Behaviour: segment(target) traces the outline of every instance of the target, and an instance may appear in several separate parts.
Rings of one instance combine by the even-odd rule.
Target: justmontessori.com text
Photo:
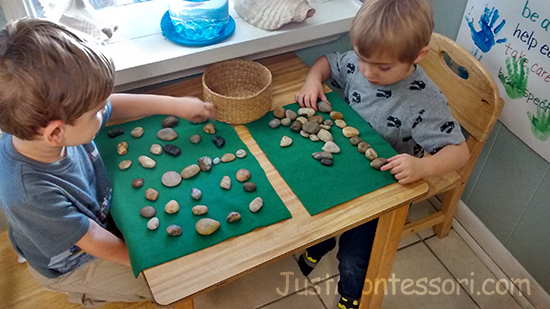
[[[529,279],[499,279],[487,278],[475,280],[473,271],[470,278],[456,279],[436,277],[432,278],[425,277],[416,279],[406,278],[397,278],[394,273],[387,279],[366,280],[363,290],[363,294],[373,294],[395,295],[399,293],[405,295],[448,295],[466,293],[473,295],[501,295],[518,293],[516,295],[531,295],[530,284]],[[318,277],[310,280],[314,285],[308,289],[309,285],[307,278],[294,278],[294,272],[281,272],[280,275],[285,277],[285,285],[281,287],[277,287],[276,292],[283,297],[297,290],[299,295],[318,294],[326,293],[326,295],[333,295],[337,293],[337,283],[338,277],[329,278],[328,274],[325,278]]]

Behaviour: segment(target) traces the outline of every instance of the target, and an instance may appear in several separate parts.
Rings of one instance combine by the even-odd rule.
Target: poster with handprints
[[[471,52],[493,75],[505,104],[500,120],[504,125],[537,153],[550,162],[550,7],[547,0],[470,0],[467,4],[457,38],[457,42]]]

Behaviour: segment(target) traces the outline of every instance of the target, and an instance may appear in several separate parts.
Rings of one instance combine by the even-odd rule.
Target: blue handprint
[[[501,31],[507,21],[503,19],[495,28],[494,26],[500,16],[499,15],[498,10],[494,7],[490,9],[486,6],[482,15],[478,23],[479,23],[481,29],[477,32],[473,23],[474,19],[468,19],[469,15],[465,17],[467,21],[471,31],[471,35],[473,40],[475,44],[482,52],[486,53],[497,43],[501,43],[506,42],[507,38],[499,39],[495,40],[495,36]]]

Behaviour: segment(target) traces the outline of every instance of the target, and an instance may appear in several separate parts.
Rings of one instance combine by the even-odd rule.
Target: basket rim
[[[203,72],[202,77],[202,86],[212,93],[222,98],[232,100],[244,100],[252,98],[259,95],[264,92],[272,86],[272,81],[273,79],[271,71],[265,66],[257,62],[251,60],[241,59],[233,59],[224,61],[212,64]],[[254,94],[248,96],[238,97],[233,97],[220,94],[214,91],[206,84],[205,79],[206,73],[210,70],[216,67],[216,65],[224,63],[228,63],[230,62],[249,62],[267,72],[269,77],[268,83],[260,90]]]

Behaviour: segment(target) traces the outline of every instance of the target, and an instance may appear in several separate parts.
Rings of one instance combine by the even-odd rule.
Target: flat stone
[[[193,164],[184,168],[180,174],[183,179],[188,179],[198,174],[200,171],[201,170],[198,164]]]
[[[178,147],[172,144],[166,144],[165,146],[164,144],[163,150],[167,153],[171,155],[176,157],[180,155],[181,153],[181,149]]]
[[[127,153],[128,149],[128,143],[126,142],[122,142],[117,145],[117,152],[119,155],[123,155]]]
[[[242,168],[243,169],[238,170],[236,174],[236,177],[237,181],[242,182],[244,182],[250,179],[251,175],[250,171],[246,169]]]
[[[145,168],[149,168],[148,169],[155,167],[156,163],[153,159],[147,156],[143,155],[139,157],[138,158],[139,163]]]
[[[229,190],[231,189],[231,178],[228,176],[224,176],[221,181],[220,183],[220,187],[224,189]]]
[[[257,188],[257,187],[256,183],[252,182],[245,182],[243,185],[243,189],[248,192],[254,192]]]
[[[333,160],[331,159],[326,158],[324,159],[323,159],[320,161],[322,165],[327,166],[332,166],[333,164]]]
[[[288,109],[285,112],[285,117],[291,119],[289,120],[294,121],[296,120],[298,116],[297,113],[292,110]]]
[[[216,130],[214,124],[210,123],[208,124],[207,124],[203,127],[203,131],[208,134],[215,134],[216,132]]]
[[[202,196],[202,193],[200,189],[196,188],[192,188],[191,191],[191,197],[195,200],[200,200]]]
[[[308,121],[313,122],[317,122],[318,124],[322,124],[324,121],[324,119],[322,115],[315,115],[310,117],[309,116]]]
[[[157,200],[159,195],[158,191],[152,188],[150,188],[146,190],[145,195],[146,199],[153,201]]]
[[[137,179],[133,179],[131,184],[133,188],[141,188],[139,187],[143,186],[144,182],[143,178],[135,178]]]
[[[357,146],[359,152],[364,154],[366,151],[366,150],[370,148],[370,145],[366,142],[360,142]]]
[[[171,225],[166,228],[166,231],[168,235],[176,237],[181,235],[182,234],[182,230],[180,226],[173,224],[175,225]]]
[[[175,116],[171,115],[166,117],[161,121],[162,128],[163,127],[172,127],[176,126],[179,122],[179,118]]]
[[[319,138],[321,140],[325,142],[329,141],[333,141],[333,137],[331,133],[325,129],[320,129],[317,135]]]
[[[312,134],[316,134],[320,129],[320,124],[316,122],[312,121],[309,121],[305,123],[302,128],[306,133]]]
[[[161,145],[159,144],[153,144],[152,146],[151,144],[150,151],[151,153],[156,155],[160,155],[162,153],[163,149]]]
[[[134,127],[136,128],[132,129],[131,133],[130,133],[132,137],[136,138],[140,138],[144,133],[144,128],[140,127]]]
[[[320,138],[315,134],[310,134],[309,137],[310,140],[314,142],[320,141]]]
[[[215,145],[216,147],[220,148],[224,146],[225,144],[225,140],[220,136],[215,136],[212,140],[212,141]]]
[[[254,213],[259,211],[262,207],[263,205],[263,201],[261,197],[256,197],[249,205],[249,210]]]
[[[281,106],[277,107],[273,110],[273,112],[274,116],[280,119],[284,118],[285,116],[285,108]]]
[[[331,129],[331,126],[327,125],[326,125],[323,123],[324,124],[320,124],[320,128],[323,129],[327,130],[327,131]]]
[[[194,144],[196,144],[200,143],[201,139],[201,136],[197,134],[195,134],[190,137],[190,142]]]
[[[320,112],[325,113],[330,113],[332,111],[332,107],[328,102],[324,101],[321,101],[317,102],[317,107]]]
[[[230,162],[234,161],[236,157],[234,154],[231,153],[228,153],[224,154],[221,158],[221,162],[227,163]]]
[[[271,120],[268,125],[269,125],[269,127],[274,129],[279,127],[281,124],[281,120],[277,118],[275,118]]]
[[[349,139],[349,140],[352,145],[355,146],[359,145],[362,141],[362,139],[358,136],[354,136]]]
[[[287,147],[291,145],[292,144],[292,140],[291,138],[287,136],[283,136],[280,142],[280,146],[283,147]]]
[[[182,179],[180,174],[174,171],[169,171],[164,173],[161,180],[164,186],[165,185],[167,187],[172,187],[176,186],[180,184]]]
[[[342,131],[343,135],[348,138],[359,135],[359,133],[358,129],[355,128],[350,126],[347,126],[342,129]]]
[[[213,233],[219,228],[220,224],[221,223],[213,219],[208,218],[204,218],[202,219],[201,219],[197,222],[195,227],[197,232],[202,235],[209,235]]]
[[[325,159],[332,159],[333,157],[332,153],[321,151],[320,151],[312,154],[313,158],[320,161],[320,160]]]
[[[301,116],[299,117],[297,117],[296,121],[298,121],[302,123],[303,124],[304,124],[309,120],[305,117]]]
[[[301,136],[305,138],[309,138],[310,134],[302,130],[301,129],[300,134]]]
[[[378,155],[376,151],[372,148],[368,148],[365,153],[366,158],[372,161],[377,158],[378,158]]]
[[[125,170],[129,168],[132,164],[132,161],[130,160],[124,160],[120,162],[118,166],[120,170]]]
[[[292,122],[290,118],[284,118],[282,119],[281,119],[280,123],[281,125],[286,127],[290,126],[291,122]]]
[[[150,219],[147,224],[147,228],[150,230],[156,230],[159,226],[159,219],[156,217],[154,217]]]
[[[312,108],[303,107],[305,108],[300,108],[298,111],[298,115],[307,117],[308,118],[314,115],[315,115],[316,111]]]
[[[336,119],[334,122],[337,127],[342,129],[346,127],[347,125],[345,121],[341,119]]]
[[[220,163],[221,161],[222,160],[218,157],[217,157],[213,159],[213,164],[216,165]]]
[[[241,219],[241,217],[240,213],[236,212],[232,212],[227,216],[226,221],[230,223],[237,221]]]
[[[156,210],[154,207],[150,206],[144,206],[140,211],[140,215],[146,218],[150,218],[155,216],[156,214]]]
[[[164,209],[166,213],[171,214],[177,213],[179,211],[180,207],[178,202],[174,200],[170,200],[165,206]]]
[[[343,119],[343,117],[342,113],[341,113],[337,111],[331,111],[330,113],[330,117],[332,120]]]
[[[303,123],[301,121],[295,120],[290,126],[290,130],[294,132],[300,132],[302,129]]]
[[[326,119],[323,123],[328,126],[332,127],[334,123],[333,120],[330,119]]]
[[[109,130],[108,133],[107,133],[110,138],[113,138],[123,134],[124,133],[124,129],[120,128],[116,128]]]
[[[198,159],[198,164],[201,170],[206,172],[212,169],[213,161],[211,157],[207,156],[203,156]]]
[[[193,214],[198,216],[204,214],[208,212],[208,207],[204,205],[197,205],[193,207],[192,208],[192,212]]]
[[[336,144],[332,141],[328,141],[330,142],[326,142],[324,146],[322,148],[323,151],[333,153],[339,153],[340,151],[340,149],[337,144]]]
[[[387,159],[385,158],[379,157],[371,161],[370,166],[373,168],[377,170],[380,170],[381,167],[388,163]]]
[[[170,141],[176,139],[178,136],[177,132],[172,128],[166,128],[159,130],[157,133],[157,138],[162,139],[160,140]]]
[[[236,156],[241,159],[246,157],[247,153],[246,150],[242,149],[240,149],[236,151]]]

